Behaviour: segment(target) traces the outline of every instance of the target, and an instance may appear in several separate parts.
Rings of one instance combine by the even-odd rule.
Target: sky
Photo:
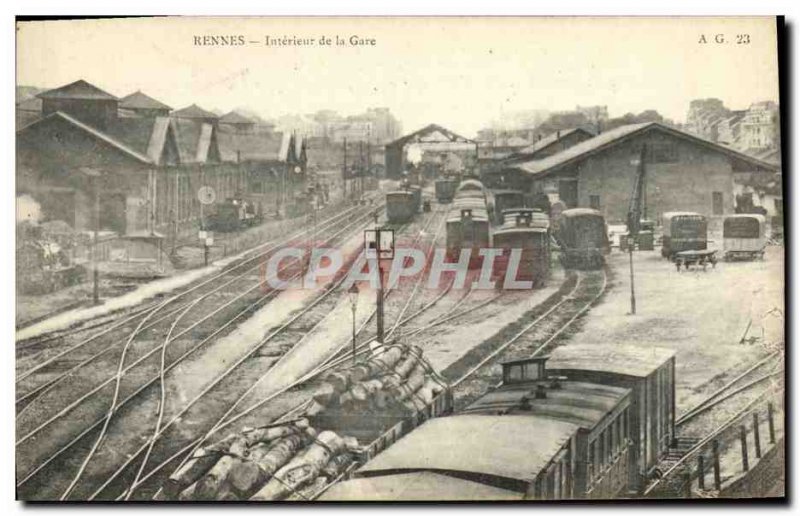
[[[468,137],[505,113],[531,109],[572,110],[577,105],[606,105],[612,117],[653,108],[674,121],[684,121],[691,99],[718,97],[731,109],[745,109],[752,101],[778,100],[777,48],[774,18],[549,18],[545,17],[437,18],[186,18],[19,22],[17,33],[17,84],[53,88],[82,78],[119,97],[140,90],[177,109],[195,102],[204,108],[226,110],[244,106],[267,118],[328,108],[346,115],[359,113],[370,107],[388,107],[401,121],[407,133],[434,121]],[[240,36],[246,44],[234,46],[196,45],[196,36]],[[312,46],[266,46],[266,38],[315,38]],[[350,45],[351,36],[374,40],[374,45]],[[320,39],[329,37],[333,45],[320,45]],[[715,43],[715,36],[722,34],[724,43]],[[346,44],[335,45],[336,36]]]

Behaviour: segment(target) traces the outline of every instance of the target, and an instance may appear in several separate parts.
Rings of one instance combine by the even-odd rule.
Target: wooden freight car
[[[413,195],[410,191],[404,190],[399,190],[386,193],[386,209],[387,219],[389,223],[398,224],[404,224],[410,222],[417,212]]]
[[[561,248],[562,260],[565,267],[583,269],[597,269],[603,266],[605,258],[610,249],[604,216],[597,210],[585,208],[575,208],[563,211],[558,220],[558,228],[555,235]]]
[[[531,210],[521,210],[511,214],[515,210],[505,210],[504,214],[505,222],[501,228],[493,233],[493,246],[503,250],[503,254],[495,259],[495,276],[499,281],[503,281],[509,263],[512,250],[519,249],[521,253],[521,257],[516,280],[523,281],[532,281],[535,288],[543,285],[549,275],[550,267],[550,246],[549,219],[545,214],[537,213],[542,217],[533,217],[536,213]]]
[[[556,349],[549,358],[548,369],[554,375],[563,375],[575,380],[594,382],[632,389],[631,411],[632,411],[630,436],[633,441],[629,482],[632,489],[639,491],[644,485],[645,481],[652,473],[662,455],[667,452],[675,437],[675,352],[665,348],[592,344],[583,345],[571,344]]]

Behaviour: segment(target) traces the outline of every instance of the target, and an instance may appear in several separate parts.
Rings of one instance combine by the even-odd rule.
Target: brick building
[[[665,211],[686,210],[716,216],[734,212],[734,176],[741,174],[773,174],[779,171],[776,166],[659,123],[652,122],[619,127],[584,141],[546,158],[513,164],[501,169],[508,187],[520,188],[531,193],[546,193],[551,200],[562,200],[569,207],[592,207],[602,211],[609,222],[620,222],[625,220],[640,153],[643,145],[647,147],[646,167],[647,175],[646,192],[649,217],[657,217]]]

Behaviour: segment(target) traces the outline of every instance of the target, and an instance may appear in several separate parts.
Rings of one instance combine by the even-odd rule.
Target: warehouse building
[[[609,222],[622,222],[626,219],[629,201],[643,146],[645,147],[646,187],[646,201],[649,217],[657,219],[662,212],[684,210],[697,212],[713,217],[734,212],[734,182],[736,176],[751,174],[773,174],[780,171],[777,166],[656,122],[619,126],[543,159],[534,159],[505,166],[498,173],[503,175],[506,187],[522,189],[532,194],[545,193],[552,202],[561,200],[569,207],[590,207],[602,211]]]
[[[140,92],[120,99],[83,80],[38,94],[41,105],[41,113],[25,113],[26,123],[17,130],[17,194],[29,194],[40,206],[43,220],[62,220],[79,232],[94,229],[96,198],[99,211],[100,229],[122,236],[164,235],[174,240],[195,234],[199,226],[200,212],[197,190],[205,184],[216,190],[216,203],[237,195],[247,195],[254,184],[261,195],[270,189],[266,182],[280,174],[270,174],[266,166],[280,169],[297,183],[303,182],[305,170],[305,146],[302,139],[273,134],[266,136],[219,126],[217,116],[195,105],[168,115],[170,107]]]

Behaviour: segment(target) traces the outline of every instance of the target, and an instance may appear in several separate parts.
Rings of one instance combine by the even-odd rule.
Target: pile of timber
[[[312,417],[328,411],[336,411],[366,415],[370,413],[387,415],[392,414],[403,416],[422,410],[432,402],[434,398],[446,388],[446,382],[438,375],[424,358],[420,347],[395,344],[378,350],[370,359],[343,370],[330,372],[324,379],[314,394],[306,415]]]
[[[256,428],[246,428],[242,432],[231,435],[212,445],[198,449],[186,463],[172,474],[163,486],[157,498],[163,500],[200,501],[235,501],[244,500],[263,501],[312,499],[317,492],[340,475],[353,461],[353,454],[359,446],[355,439],[341,436],[331,431],[317,431],[303,418],[286,423]]]

